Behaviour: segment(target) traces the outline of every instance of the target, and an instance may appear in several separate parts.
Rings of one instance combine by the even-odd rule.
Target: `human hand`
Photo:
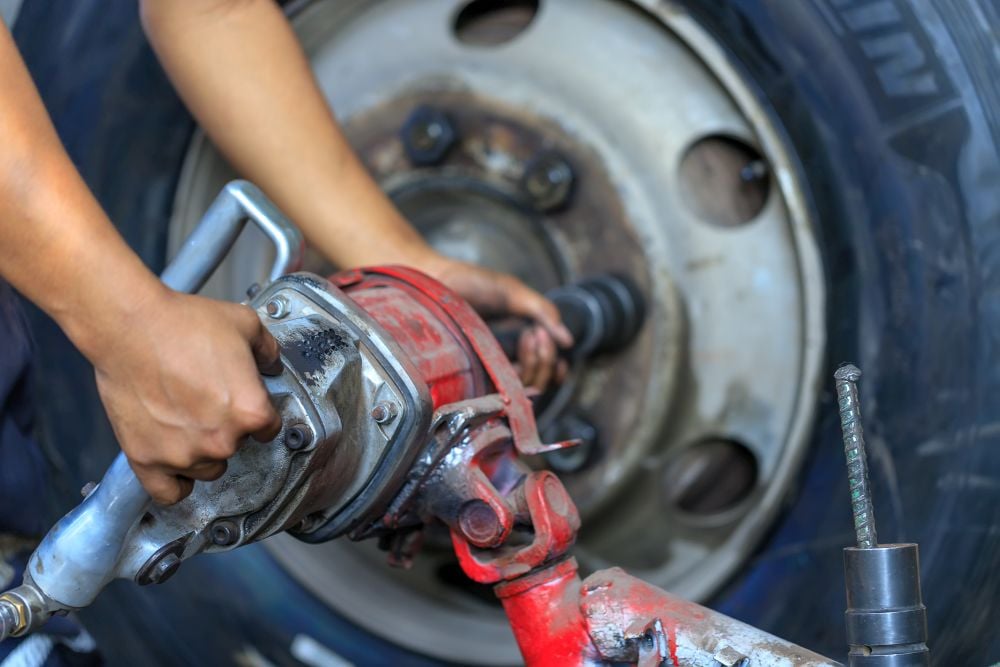
[[[270,402],[258,372],[274,372],[280,369],[279,346],[249,307],[164,290],[162,296],[140,307],[132,321],[122,323],[122,334],[99,346],[90,356],[96,371],[98,389],[120,445],[142,485],[159,504],[174,504],[192,492],[194,480],[210,481],[219,478],[226,471],[226,460],[234,454],[247,434],[262,442],[275,438],[280,429],[281,419]]]
[[[572,335],[561,322],[559,312],[552,302],[514,277],[471,264],[437,255],[415,265],[453,290],[465,299],[480,313],[487,316],[507,315],[528,318],[536,324],[523,332],[518,343],[516,365],[523,384],[543,390],[553,381],[560,382],[566,371],[566,363],[558,357],[557,347],[567,348],[573,344]]]

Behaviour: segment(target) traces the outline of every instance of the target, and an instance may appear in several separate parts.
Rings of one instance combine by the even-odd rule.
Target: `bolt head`
[[[427,105],[422,105],[413,110],[402,126],[400,134],[404,149],[411,162],[418,166],[431,166],[440,163],[458,139],[454,126],[447,114],[440,110]]]
[[[297,451],[308,447],[312,439],[311,433],[309,429],[300,425],[296,425],[288,428],[284,437],[284,442],[287,448],[294,451]]]
[[[861,378],[862,374],[861,370],[856,366],[850,363],[842,363],[837,369],[834,374],[835,380],[841,381],[856,382]]]
[[[238,540],[239,536],[239,529],[232,521],[222,520],[215,523],[212,527],[210,533],[212,542],[218,546],[230,546]]]
[[[504,533],[504,526],[492,507],[481,499],[474,499],[466,502],[461,508],[458,521],[460,530],[467,540],[478,547],[485,548],[495,546]]]
[[[182,562],[176,554],[172,553],[168,553],[155,564],[149,574],[150,583],[161,584],[165,582],[173,576],[179,568]]]
[[[398,413],[398,408],[395,403],[388,401],[384,401],[376,404],[371,411],[371,416],[376,423],[383,425],[391,423],[396,417]]]
[[[276,296],[269,299],[265,305],[265,310],[269,317],[273,319],[280,319],[285,317],[289,312],[289,305],[286,299],[280,296]]]

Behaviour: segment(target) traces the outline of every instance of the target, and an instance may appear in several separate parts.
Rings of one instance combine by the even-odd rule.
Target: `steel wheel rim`
[[[569,477],[567,483],[580,497],[600,488],[599,501],[583,502],[588,521],[577,556],[590,568],[619,563],[678,594],[703,600],[740,566],[778,511],[808,444],[824,342],[822,269],[806,200],[791,151],[724,50],[689,16],[656,2],[639,2],[644,11],[622,2],[594,2],[586,12],[571,12],[568,0],[544,0],[529,27],[507,44],[485,48],[461,43],[450,30],[457,12],[468,2],[427,0],[416,13],[401,2],[316,3],[303,9],[294,20],[328,95],[347,126],[373,108],[422,89],[479,93],[505,108],[523,110],[560,126],[564,135],[599,153],[625,205],[626,218],[640,233],[650,256],[671,264],[650,282],[655,293],[677,291],[672,305],[659,306],[671,315],[653,323],[647,336],[662,342],[649,365],[664,376],[656,387],[645,387],[627,449],[611,463],[621,472],[603,471],[589,486]],[[516,663],[518,655],[499,609],[440,583],[431,561],[415,576],[384,572],[371,545],[304,546],[284,538],[272,541],[271,552],[308,588],[356,623],[401,645],[445,659],[486,664]],[[771,280],[793,276],[800,289],[764,313],[748,307],[759,318],[775,319],[768,313],[795,312],[798,323],[769,344],[743,343],[754,363],[743,363],[745,377],[767,384],[743,399],[746,406],[763,396],[778,407],[768,420],[748,409],[740,418],[688,426],[690,413],[720,414],[726,411],[727,390],[748,380],[704,380],[716,370],[711,355],[740,349],[711,329],[745,330],[703,315],[728,304],[712,300],[711,289],[738,283],[756,267],[744,263],[735,274],[693,279],[682,266],[706,260],[707,241],[700,245],[685,236],[712,237],[713,247],[735,251],[774,240],[749,238],[769,224],[785,232],[787,244],[782,253],[763,255],[774,273],[778,255],[791,270]],[[731,439],[763,449],[760,441],[775,443],[771,452],[757,453],[760,477],[746,500],[724,510],[694,517],[671,510],[662,532],[674,560],[666,568],[642,565],[647,557],[637,537],[662,516],[663,481],[635,480],[709,440]],[[695,117],[691,131],[678,132],[677,113],[660,153],[636,158],[629,150],[663,136],[647,115],[619,117],[619,133],[609,133],[581,101],[586,78],[598,78],[593,68],[574,74],[583,84],[568,80],[566,60],[584,57],[566,35],[599,35],[606,59],[625,58],[615,48],[631,54],[637,44],[653,44],[649,74],[640,91],[678,83],[676,71],[688,78],[684,101],[643,98],[646,105]],[[771,190],[762,212],[747,224],[725,230],[696,219],[682,199],[676,171],[693,144],[707,136],[735,136],[760,151],[770,168]],[[181,176],[170,241],[175,245],[227,176],[226,167],[199,135],[193,142]],[[249,235],[206,291],[215,296],[237,299],[267,261],[263,243]],[[394,31],[400,45],[360,64],[358,45]],[[533,54],[546,53],[558,81],[549,80]],[[777,346],[796,363],[772,364],[765,361]],[[624,82],[601,78],[600,96],[615,98],[612,88]],[[684,242],[702,256],[669,257]],[[658,161],[668,165],[659,179],[652,177]],[[419,29],[419,58],[409,51]],[[619,45],[609,27],[630,38]],[[690,387],[712,396],[690,398]],[[597,115],[614,116],[613,102]],[[533,75],[524,86],[504,85]]]

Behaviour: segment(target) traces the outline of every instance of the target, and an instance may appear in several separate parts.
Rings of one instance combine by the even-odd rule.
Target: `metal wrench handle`
[[[76,609],[89,605],[110,580],[120,577],[133,577],[150,554],[145,552],[162,545],[125,544],[131,530],[152,501],[135,476],[124,455],[120,452],[95,490],[52,528],[31,556],[23,585],[0,596],[0,640],[9,635],[19,636],[37,627],[56,611]],[[164,284],[177,291],[191,293],[200,289],[226,256],[248,220],[253,221],[275,245],[276,255],[268,278],[272,280],[299,267],[304,249],[301,233],[285,218],[257,187],[245,181],[233,181],[226,185],[160,277]]]
[[[269,282],[299,268],[304,250],[304,241],[300,232],[266,197],[255,185],[243,180],[235,180],[226,185],[203,216],[197,227],[188,237],[176,255],[161,275],[162,282],[177,292],[196,293],[214,272],[228,253],[248,220],[252,221],[272,242],[276,252],[269,276]]]

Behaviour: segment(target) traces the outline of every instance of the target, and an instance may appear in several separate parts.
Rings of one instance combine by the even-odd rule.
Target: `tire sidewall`
[[[847,480],[832,380],[834,366],[853,359],[864,368],[861,391],[880,542],[919,542],[932,648],[954,664],[977,664],[998,657],[1000,642],[990,647],[988,610],[998,594],[1000,504],[995,482],[1000,466],[992,414],[1000,398],[998,370],[1000,199],[994,186],[998,178],[997,131],[984,111],[984,95],[975,78],[1000,77],[999,68],[970,49],[961,52],[950,29],[958,23],[957,6],[906,0],[879,2],[741,0],[730,3],[685,2],[742,65],[795,148],[812,198],[828,279],[828,385],[821,401],[814,443],[790,508],[747,570],[715,600],[723,611],[831,656],[844,654],[842,548],[853,541]],[[964,579],[978,582],[975,589],[954,585]]]
[[[997,182],[997,132],[983,106],[982,68],[949,30],[957,6],[918,0],[849,3],[839,0],[700,2],[682,2],[730,50],[794,147],[810,194],[828,271],[829,371],[840,361],[857,360],[865,371],[861,389],[881,541],[919,541],[933,648],[959,664],[983,663],[1000,655],[1000,643],[989,644],[988,608],[1000,591],[1000,500],[985,482],[1000,476],[999,435],[989,412],[1000,404],[997,352],[1000,318],[1000,204],[992,184]],[[135,2],[89,3],[61,1],[24,6],[14,32],[69,154],[130,245],[157,272],[163,265],[174,192],[193,124],[141,35]],[[144,592],[127,585],[113,587],[86,618],[115,662],[156,659],[159,664],[228,662],[249,643],[266,656],[280,655],[301,630],[363,664],[417,664],[423,661],[347,624],[297,586],[259,549],[192,563],[168,586]],[[826,391],[820,407],[815,439],[796,494],[752,564],[715,601],[725,612],[832,656],[844,653],[841,549],[852,537],[844,464],[832,391]],[[43,391],[38,404],[48,453],[61,473],[64,509],[76,502],[75,489],[101,475],[118,448],[100,405],[90,367],[52,323],[37,312],[32,315]],[[857,11],[881,5],[884,17],[866,26]],[[962,580],[987,582],[973,589],[953,585]]]

